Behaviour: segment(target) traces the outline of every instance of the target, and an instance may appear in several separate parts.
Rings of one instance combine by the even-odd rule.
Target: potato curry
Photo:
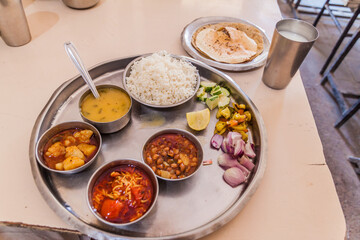
[[[44,148],[43,155],[45,160],[45,164],[50,168],[57,170],[69,170],[77,168],[83,165],[91,159],[96,153],[98,149],[99,145],[93,133],[93,131],[85,129],[73,128],[61,132],[52,137],[46,144]]]

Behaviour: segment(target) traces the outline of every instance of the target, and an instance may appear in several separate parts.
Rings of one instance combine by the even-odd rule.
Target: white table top
[[[24,6],[33,38],[30,43],[20,47],[10,47],[0,40],[0,127],[1,133],[0,187],[2,191],[0,201],[0,222],[14,222],[58,228],[74,229],[57,216],[48,206],[40,194],[34,182],[29,163],[29,139],[35,120],[55,89],[67,80],[79,74],[64,52],[63,42],[70,40],[75,44],[86,66],[92,66],[111,59],[158,51],[164,49],[174,54],[187,55],[181,46],[180,35],[185,26],[198,17],[211,16],[227,16],[245,19],[263,28],[270,39],[276,22],[282,18],[275,0],[268,1],[256,0],[251,1],[185,0],[134,0],[130,1],[102,0],[96,7],[86,10],[76,10],[68,8],[60,1],[44,1],[24,0]],[[346,230],[344,218],[331,175],[325,161],[321,144],[301,78],[298,72],[287,88],[279,91],[268,88],[261,81],[263,67],[252,71],[237,73],[227,72],[253,101],[258,108],[264,120],[268,138],[267,169],[258,189],[246,206],[235,219],[206,238],[214,239],[344,239]]]

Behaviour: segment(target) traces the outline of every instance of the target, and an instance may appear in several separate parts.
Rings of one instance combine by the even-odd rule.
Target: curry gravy
[[[129,110],[131,103],[130,97],[124,92],[118,89],[109,87],[110,88],[102,88],[98,90],[100,97],[97,99],[90,93],[85,97],[81,103],[81,111],[84,117],[92,121],[97,122],[110,122],[118,119],[125,115]]]

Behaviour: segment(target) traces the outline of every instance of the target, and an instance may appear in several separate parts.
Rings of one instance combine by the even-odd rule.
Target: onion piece
[[[242,139],[242,137],[240,133],[236,132],[228,132],[227,136],[224,139],[222,143],[221,148],[223,151],[223,152],[231,154],[235,157],[240,157],[243,155],[244,151],[244,147],[245,143]]]
[[[223,168],[226,169],[234,167],[236,167],[240,169],[242,167],[240,163],[229,154],[225,153],[224,153],[220,155],[217,160],[218,160],[218,164]]]
[[[226,143],[225,145],[227,154],[228,153],[233,154],[234,151],[233,138],[232,139],[233,132],[228,132],[227,136],[226,137]]]
[[[223,177],[226,183],[228,183],[231,187],[235,187],[239,185],[245,181],[246,179],[245,175],[244,174],[239,168],[233,167],[228,169],[224,172],[224,173]]]
[[[244,166],[239,163],[237,159],[233,158],[232,155],[225,153],[223,153],[217,158],[219,166],[226,170],[226,169],[234,167],[239,168],[243,173],[246,178],[250,175],[250,171]]]
[[[229,131],[231,132],[228,132],[227,136],[226,136],[228,144],[231,145],[233,145],[232,138],[232,136],[233,132]]]
[[[240,164],[237,166],[242,172],[243,172],[246,178],[248,178],[250,174],[250,171],[244,166]]]
[[[254,168],[255,165],[254,164],[246,155],[243,155],[239,160],[240,164],[242,165],[250,171]]]
[[[244,154],[249,157],[252,158],[254,158],[256,155],[250,142],[248,141],[245,145],[244,150]]]
[[[221,150],[225,153],[227,153],[227,148],[226,150],[227,142],[227,138],[224,138],[222,143],[221,146]]]
[[[234,150],[234,154],[233,152],[234,157],[242,157],[242,156],[244,153],[245,142],[240,138],[241,139],[237,139],[237,141],[235,143]]]
[[[242,135],[240,133],[236,132],[232,132],[231,137],[233,145],[236,141],[242,140]]]
[[[227,153],[233,154],[234,152],[234,147],[228,143],[227,145],[226,143],[226,147]]]
[[[224,138],[222,138],[224,137],[218,134],[214,134],[213,137],[212,136],[210,143],[211,141],[211,146],[215,148],[215,149],[219,149],[221,146]]]

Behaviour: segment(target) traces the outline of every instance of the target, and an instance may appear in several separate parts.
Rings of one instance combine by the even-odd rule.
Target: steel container
[[[170,181],[181,181],[189,178],[196,174],[199,170],[203,162],[203,151],[201,143],[199,141],[196,136],[195,136],[191,133],[185,130],[173,128],[169,128],[171,129],[167,129],[161,130],[153,134],[144,144],[142,150],[142,161],[147,165],[146,161],[145,150],[147,145],[155,138],[164,134],[170,134],[172,133],[179,134],[185,137],[193,143],[198,151],[198,162],[197,169],[191,174],[190,175],[183,178],[172,179],[166,178],[160,176],[155,173],[158,178],[163,180]]]
[[[80,113],[81,116],[84,121],[88,122],[96,127],[100,132],[105,134],[117,132],[123,128],[127,125],[131,118],[132,100],[132,99],[128,93],[122,88],[114,85],[100,85],[95,87],[99,90],[103,88],[114,88],[119,90],[123,92],[129,97],[130,101],[130,107],[127,113],[118,119],[108,122],[97,122],[89,119],[82,114],[81,108],[81,104],[86,96],[93,93],[91,93],[90,89],[85,92],[81,97],[78,104]]]
[[[212,111],[209,126],[205,129],[199,132],[191,130],[187,125],[185,113],[202,110],[205,106],[194,97],[180,106],[166,109],[147,107],[133,100],[131,115],[131,122],[122,130],[116,133],[103,135],[102,149],[95,162],[85,171],[80,174],[65,176],[47,171],[38,164],[35,157],[35,145],[42,133],[55,124],[76,119],[81,120],[78,103],[80,97],[89,88],[79,75],[65,82],[54,92],[35,122],[29,145],[29,157],[34,180],[44,200],[62,220],[70,224],[73,228],[94,239],[134,239],[141,240],[198,239],[215,231],[233,219],[251,200],[257,189],[266,170],[267,152],[268,147],[266,129],[260,113],[252,101],[239,86],[228,75],[201,62],[188,57],[183,57],[198,69],[202,80],[217,83],[230,89],[233,100],[239,103],[244,103],[252,114],[252,122],[249,126],[249,139],[254,143],[256,155],[254,162],[255,166],[247,181],[243,184],[235,188],[230,187],[223,179],[224,170],[218,166],[216,160],[222,151],[211,148],[210,141],[214,133],[214,127],[217,121],[216,111]],[[92,174],[101,166],[116,159],[141,159],[143,143],[157,131],[170,128],[177,128],[186,130],[195,135],[202,145],[204,160],[213,160],[212,164],[200,167],[199,171],[193,176],[184,181],[164,181],[159,179],[159,193],[157,202],[149,214],[139,222],[121,227],[113,227],[98,220],[91,212],[87,203],[87,185]],[[106,84],[121,85],[125,67],[138,56],[120,58],[101,63],[91,68],[89,72],[97,85]]]
[[[52,127],[42,134],[38,141],[36,145],[36,158],[38,162],[41,166],[49,171],[67,175],[77,173],[82,171],[91,165],[96,159],[100,151],[102,144],[102,138],[99,131],[92,125],[85,122],[77,121],[70,121],[68,122],[64,122],[56,125]],[[65,130],[72,129],[77,128],[89,130],[93,131],[96,139],[99,144],[97,151],[93,157],[89,161],[83,165],[77,168],[70,170],[59,170],[53,169],[49,167],[45,164],[45,161],[43,156],[44,148],[46,144],[52,137],[61,132]]]
[[[62,0],[65,5],[71,8],[76,9],[85,9],[90,8],[96,5],[99,1],[100,0]]]
[[[132,68],[134,64],[144,58],[151,56],[153,54],[145,54],[135,59],[128,64],[124,70],[123,79],[122,78],[124,88],[131,96],[134,100],[144,105],[155,108],[169,108],[178,106],[183,104],[187,102],[195,96],[200,86],[200,80],[201,82],[200,76],[198,72],[196,74],[196,82],[194,90],[192,94],[192,95],[187,98],[175,103],[163,105],[153,104],[144,101],[135,96],[134,95],[127,86],[127,79],[131,74]],[[170,54],[171,57],[178,60],[182,60],[187,62],[188,63],[193,66],[193,64],[184,57],[172,54]]]
[[[317,29],[310,24],[304,21],[295,19],[283,19],[276,24],[268,56],[263,73],[262,80],[268,87],[275,89],[284,89],[290,82],[290,81],[297,71],[319,35]],[[283,33],[290,33],[286,35]]]
[[[6,44],[13,47],[20,46],[26,44],[31,41],[31,36],[26,16],[23,7],[21,0],[7,0],[5,1],[0,1],[0,28],[1,36]]]
[[[155,205],[158,197],[159,191],[159,184],[155,175],[151,168],[147,165],[138,160],[128,159],[121,159],[119,160],[115,160],[105,164],[96,170],[91,177],[88,183],[87,188],[87,200],[88,206],[97,219],[101,222],[112,227],[120,227],[136,223],[147,216],[151,211]],[[108,221],[101,216],[100,214],[95,211],[92,202],[92,191],[97,181],[104,173],[110,169],[114,168],[123,165],[130,165],[135,166],[143,170],[151,180],[153,187],[153,196],[151,205],[147,211],[139,218],[131,222],[123,223],[116,223]]]

